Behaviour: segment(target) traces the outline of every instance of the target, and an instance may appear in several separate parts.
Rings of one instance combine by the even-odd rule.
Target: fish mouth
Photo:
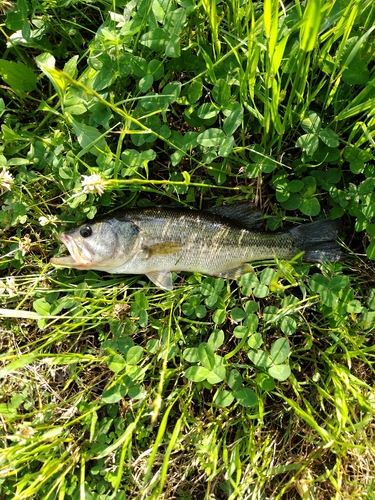
[[[70,255],[66,256],[51,258],[50,262],[54,265],[65,267],[84,268],[90,267],[90,263],[91,265],[93,260],[93,255],[88,248],[83,246],[78,243],[71,237],[66,233],[60,233],[59,238],[64,244],[69,252]]]

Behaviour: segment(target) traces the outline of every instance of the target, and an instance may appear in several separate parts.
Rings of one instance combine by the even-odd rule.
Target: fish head
[[[66,232],[60,233],[59,238],[65,245],[70,255],[51,259],[51,264],[78,269],[92,269],[110,272],[127,262],[135,253],[140,245],[139,230],[135,224],[130,221],[119,221],[115,219],[109,219],[99,222],[87,223]]]

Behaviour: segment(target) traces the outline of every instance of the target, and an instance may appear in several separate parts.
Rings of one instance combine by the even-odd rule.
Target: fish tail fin
[[[309,262],[322,262],[326,260],[334,262],[342,259],[344,254],[337,240],[340,234],[342,226],[342,221],[338,220],[322,220],[302,225],[291,229],[290,233],[295,237],[298,249],[304,252],[303,260]]]

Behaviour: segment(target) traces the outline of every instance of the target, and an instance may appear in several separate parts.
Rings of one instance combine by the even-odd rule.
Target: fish
[[[250,262],[277,258],[289,260],[301,251],[305,262],[341,261],[343,254],[338,242],[341,226],[341,221],[327,219],[301,224],[281,233],[265,232],[260,229],[263,223],[263,214],[250,203],[241,203],[200,211],[186,208],[170,207],[134,208],[116,212],[92,222],[88,222],[60,234],[59,238],[68,250],[69,255],[51,258],[52,265],[84,270],[94,270],[117,274],[144,274],[158,287],[165,290],[173,290],[172,272],[196,272],[206,275],[235,279],[252,270]]]

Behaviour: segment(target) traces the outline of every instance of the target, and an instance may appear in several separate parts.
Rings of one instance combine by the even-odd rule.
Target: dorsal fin
[[[254,230],[263,228],[263,214],[254,204],[248,203],[238,203],[236,204],[216,207],[206,210],[207,212],[229,219],[239,226],[247,229]]]

